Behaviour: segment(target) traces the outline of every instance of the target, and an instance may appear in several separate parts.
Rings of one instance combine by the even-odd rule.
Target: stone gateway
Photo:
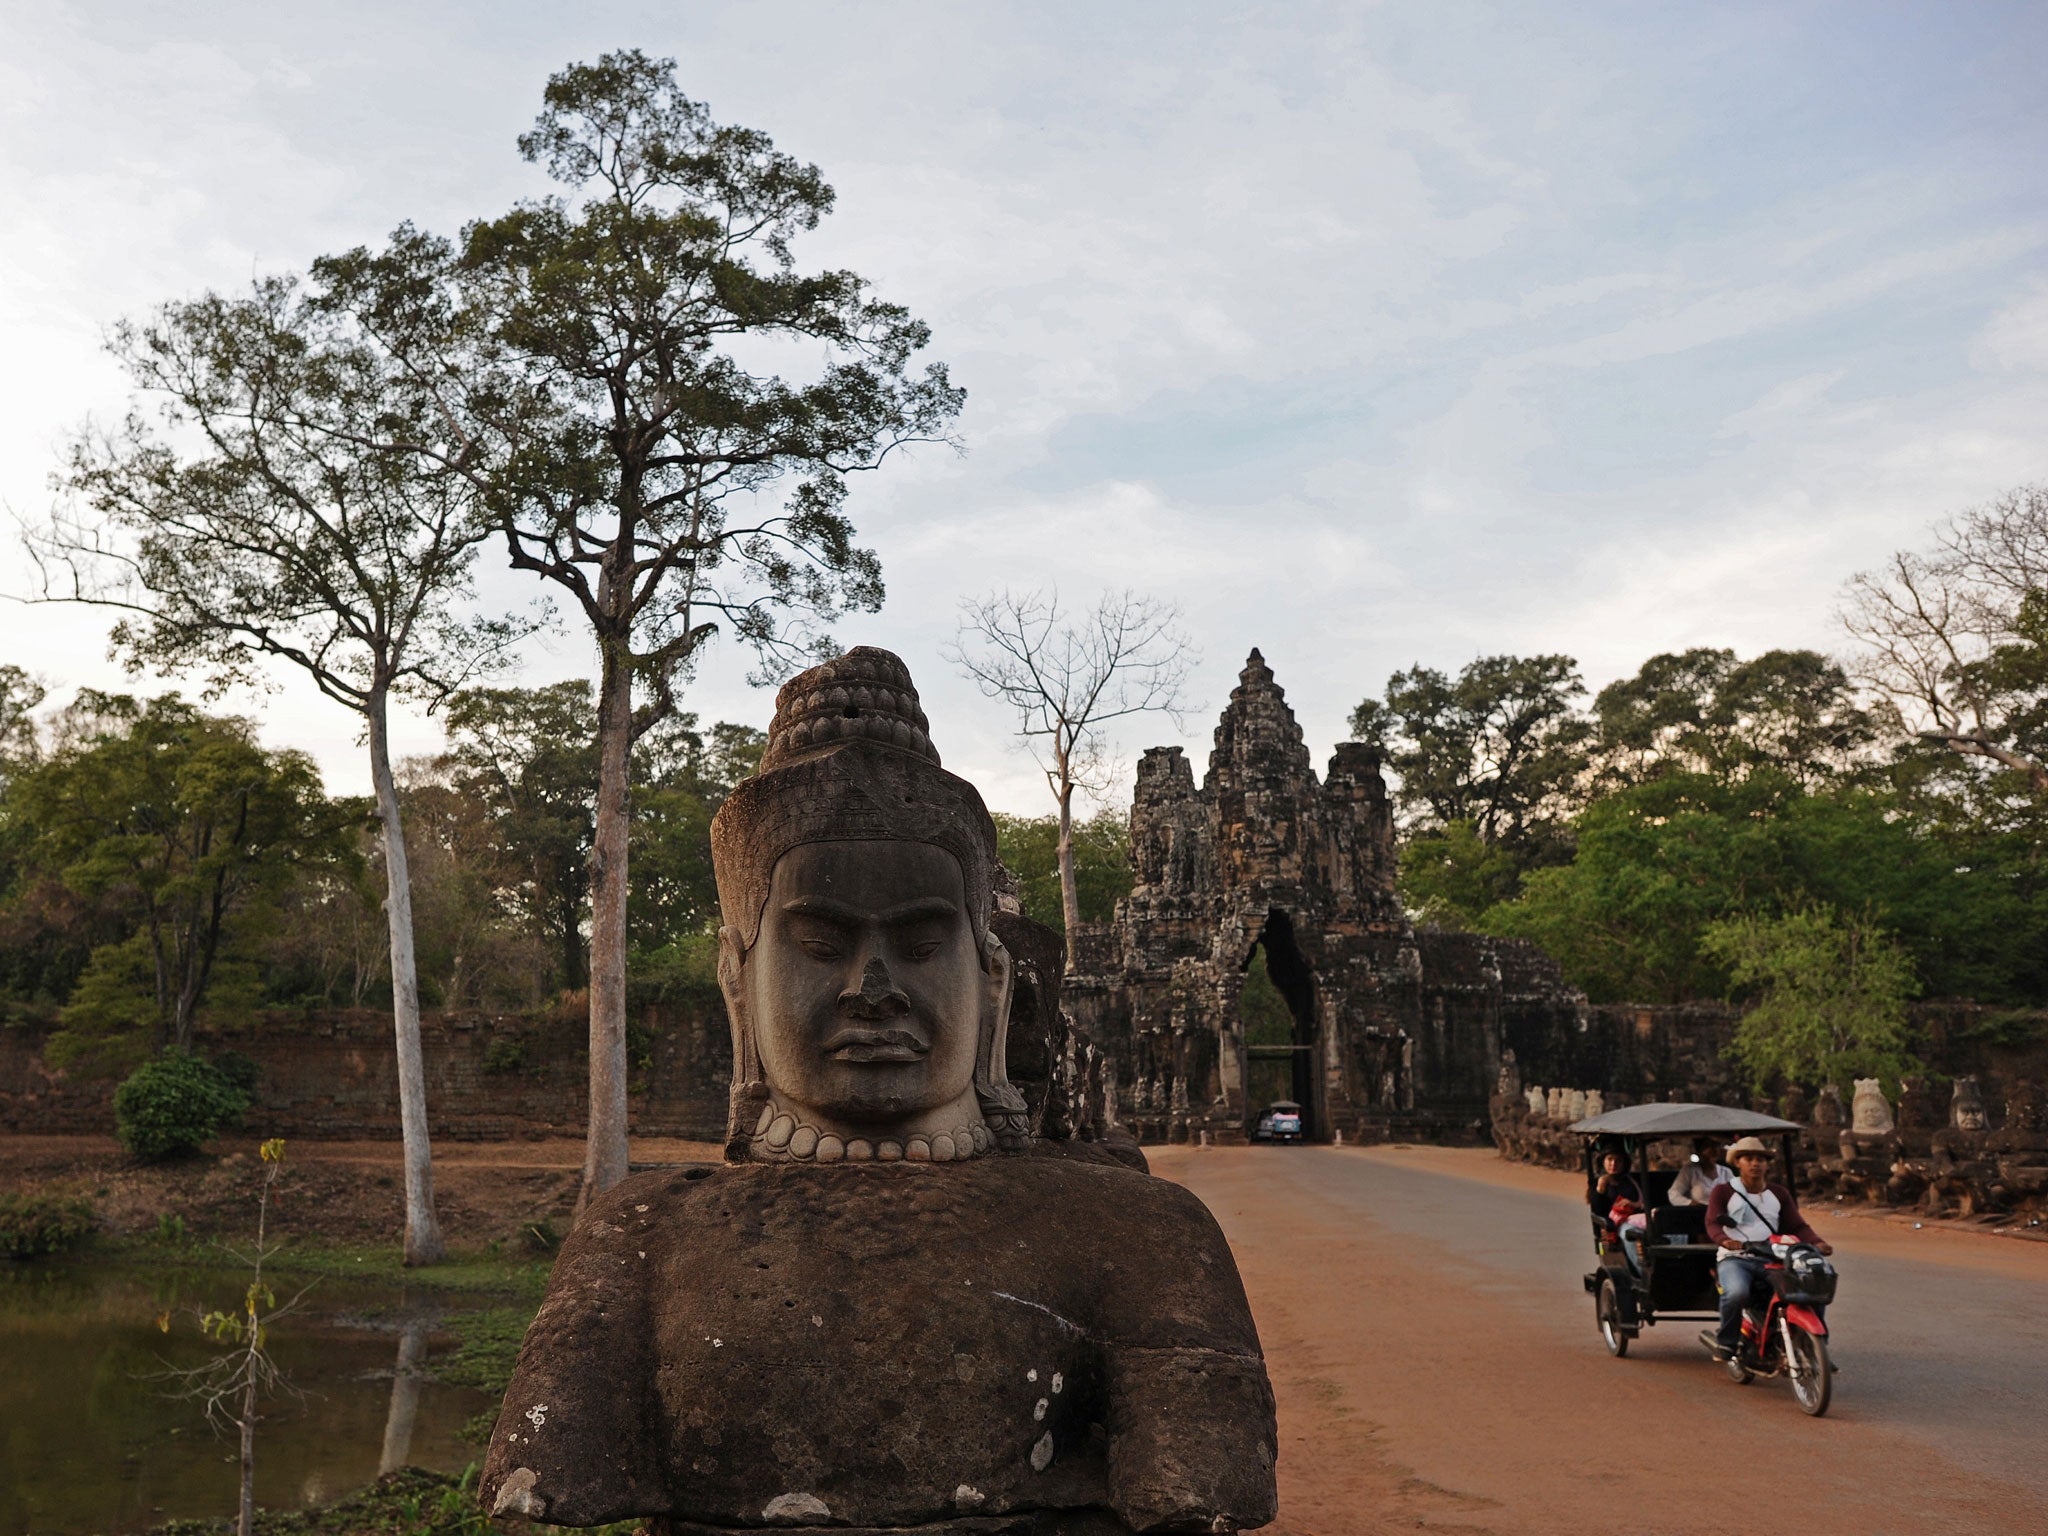
[[[1071,1041],[1053,1039],[1047,935],[999,904],[994,828],[974,788],[941,768],[907,671],[890,653],[862,648],[799,676],[781,690],[763,767],[719,811],[712,837],[722,911],[720,977],[735,1038],[732,1111],[725,1165],[639,1174],[592,1203],[565,1244],[501,1410],[480,1485],[485,1509],[576,1526],[647,1516],[652,1533],[827,1527],[837,1532],[1084,1533],[1255,1528],[1275,1514],[1276,1421],[1258,1340],[1228,1245],[1200,1200],[1123,1162],[1108,1142],[1065,1139],[1042,1084],[1036,1105],[1008,1079],[1008,1062],[1071,1055]],[[1012,1026],[1042,1035],[1012,1050]]]
[[[1081,929],[1064,995],[1080,1030],[1117,1068],[1115,1115],[1148,1140],[1242,1140],[1272,1099],[1299,1103],[1311,1138],[1483,1138],[1506,1048],[1518,1048],[1523,1066],[1552,1060],[1579,1029],[1585,999],[1564,985],[1552,960],[1527,941],[1417,928],[1398,900],[1393,814],[1377,755],[1367,744],[1340,743],[1320,781],[1291,708],[1259,650],[1252,650],[1219,723],[1201,787],[1180,747],[1150,749],[1139,762],[1130,823],[1135,886],[1110,922]],[[1239,1009],[1254,958],[1261,959],[1290,1021],[1277,1035],[1252,1039]]]

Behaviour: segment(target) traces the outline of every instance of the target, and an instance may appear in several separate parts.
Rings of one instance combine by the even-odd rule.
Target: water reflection
[[[405,1319],[401,1327],[378,1470],[380,1475],[408,1465],[425,1368],[428,1339],[437,1315],[418,1314]]]
[[[192,1404],[167,1398],[162,1372],[203,1362],[210,1349],[189,1326],[191,1307],[233,1309],[244,1285],[231,1275],[98,1273],[76,1267],[0,1264],[0,1536],[79,1536],[88,1532],[134,1532],[171,1518],[232,1514],[236,1502],[237,1446],[209,1430]],[[455,1432],[492,1402],[484,1392],[439,1384],[429,1374],[434,1349],[449,1344],[444,1306],[404,1287],[322,1282],[273,1338],[273,1354],[302,1395],[267,1402],[258,1434],[256,1499],[276,1508],[326,1502],[401,1464],[456,1471],[479,1453]],[[168,1336],[158,1331],[155,1319],[166,1309],[186,1315]]]

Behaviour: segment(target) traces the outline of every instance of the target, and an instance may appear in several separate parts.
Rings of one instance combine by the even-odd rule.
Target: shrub
[[[87,1200],[32,1194],[0,1194],[0,1256],[20,1259],[61,1252],[77,1244],[92,1231],[94,1223],[93,1209]]]
[[[193,1152],[225,1127],[235,1125],[250,1103],[249,1095],[234,1085],[216,1065],[187,1053],[171,1051],[137,1069],[115,1092],[116,1136],[129,1151],[146,1161],[160,1161]]]
[[[228,1050],[215,1055],[211,1060],[214,1068],[224,1081],[252,1102],[260,1079],[260,1066],[255,1060],[238,1051]]]
[[[492,1038],[486,1047],[482,1059],[482,1070],[488,1074],[507,1074],[519,1072],[526,1062],[524,1041],[518,1035],[499,1035]]]

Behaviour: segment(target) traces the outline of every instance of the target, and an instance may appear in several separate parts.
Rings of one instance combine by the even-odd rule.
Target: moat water
[[[166,1374],[201,1363],[215,1351],[194,1324],[193,1310],[236,1309],[246,1284],[223,1272],[96,1271],[83,1265],[0,1261],[0,1536],[60,1536],[136,1532],[175,1518],[233,1516],[238,1498],[238,1441],[232,1429],[218,1435]],[[456,1345],[446,1326],[456,1312],[493,1305],[493,1299],[322,1280],[272,1332],[271,1353],[295,1389],[265,1404],[258,1434],[255,1492],[259,1505],[277,1508],[323,1504],[372,1481],[383,1468],[406,1465],[457,1472],[482,1453],[457,1432],[495,1403],[487,1393],[434,1381],[433,1363]],[[300,1283],[289,1277],[277,1288],[282,1303]]]

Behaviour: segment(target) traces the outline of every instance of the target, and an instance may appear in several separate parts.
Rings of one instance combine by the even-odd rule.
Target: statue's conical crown
[[[794,678],[780,689],[761,768],[763,773],[825,749],[860,741],[894,748],[938,765],[941,760],[929,737],[927,721],[906,665],[889,650],[859,646]]]

